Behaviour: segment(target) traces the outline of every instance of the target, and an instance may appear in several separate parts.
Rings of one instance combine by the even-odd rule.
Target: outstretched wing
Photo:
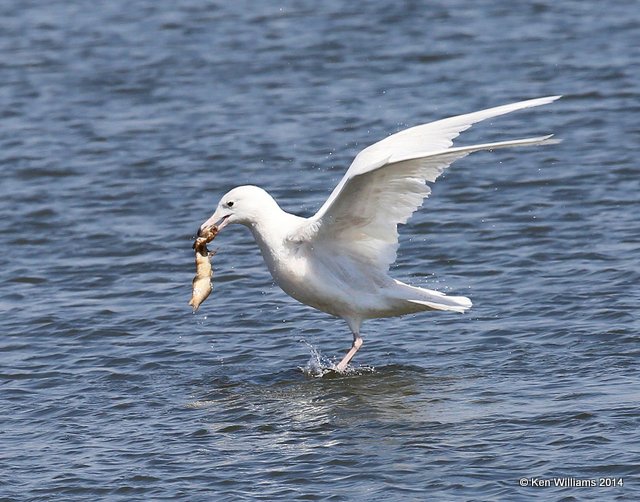
[[[342,252],[346,250],[355,258],[385,270],[395,261],[398,244],[397,225],[406,222],[414,211],[419,208],[431,191],[426,182],[433,182],[454,161],[476,151],[515,146],[544,144],[552,141],[548,136],[462,147],[452,148],[452,140],[474,123],[517,110],[549,103],[561,97],[554,96],[530,100],[445,119],[404,130],[366,148],[357,155],[347,172],[325,203],[306,225],[291,236],[292,240],[309,242],[316,246],[334,247]]]

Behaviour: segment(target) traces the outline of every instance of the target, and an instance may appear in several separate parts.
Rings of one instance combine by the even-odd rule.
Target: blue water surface
[[[496,500],[640,500],[640,322],[638,316],[640,272],[640,11],[634,2],[554,1],[313,2],[100,1],[0,1],[0,394],[0,501],[296,500],[353,501]],[[246,182],[263,186],[288,210],[308,217],[321,205],[360,149],[404,127],[518,100],[563,93],[555,104],[490,120],[463,134],[460,145],[553,133],[564,140],[559,145],[478,153],[459,161],[434,185],[432,196],[401,231],[401,247],[391,275],[416,285],[471,297],[475,307],[467,314],[429,313],[364,323],[364,344],[349,375],[314,377],[312,369],[341,357],[352,341],[345,323],[295,302],[275,286],[247,229],[228,227],[216,240],[214,292],[196,315],[187,307],[194,270],[191,241],[226,190]],[[616,482],[614,486],[578,487],[535,486],[555,478]]]

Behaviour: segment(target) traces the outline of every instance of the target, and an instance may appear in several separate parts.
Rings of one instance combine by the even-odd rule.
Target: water
[[[407,3],[271,2],[22,2],[8,0],[0,3],[0,163],[2,167],[0,241],[0,500],[532,500],[637,500],[640,496],[639,332],[640,268],[639,182],[640,13],[633,2],[564,1],[509,4],[499,1]],[[364,323],[365,342],[351,375],[314,377],[315,368],[343,355],[351,341],[344,323],[297,304],[275,287],[246,229],[229,227],[216,241],[214,293],[194,316],[187,305],[193,271],[191,237],[227,188],[250,182],[264,186],[289,210],[309,216],[321,204],[360,148],[406,126],[513,101],[558,93],[566,96],[554,105],[497,119],[465,133],[463,143],[554,133],[565,140],[562,145],[476,154],[457,163],[436,185],[424,208],[401,231],[401,250],[392,275],[417,285],[470,296],[475,306],[467,315],[433,313]],[[582,479],[623,478],[624,486],[587,488],[519,487],[519,478],[549,479],[558,476]]]

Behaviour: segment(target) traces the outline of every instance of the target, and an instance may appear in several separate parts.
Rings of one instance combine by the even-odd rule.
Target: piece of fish
[[[193,312],[197,311],[202,302],[204,302],[211,292],[212,288],[211,279],[213,275],[213,271],[211,263],[211,257],[216,253],[209,251],[206,245],[215,238],[218,232],[215,226],[200,237],[196,238],[193,247],[195,254],[196,274],[192,282],[192,296],[189,305],[193,307]]]

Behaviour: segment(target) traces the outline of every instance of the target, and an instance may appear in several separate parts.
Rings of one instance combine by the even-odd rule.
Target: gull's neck
[[[273,199],[273,204],[269,204],[262,208],[260,214],[255,217],[254,221],[247,225],[250,229],[273,276],[275,276],[278,264],[281,260],[285,259],[288,253],[287,238],[296,229],[307,220],[306,219],[287,212],[281,209]]]

